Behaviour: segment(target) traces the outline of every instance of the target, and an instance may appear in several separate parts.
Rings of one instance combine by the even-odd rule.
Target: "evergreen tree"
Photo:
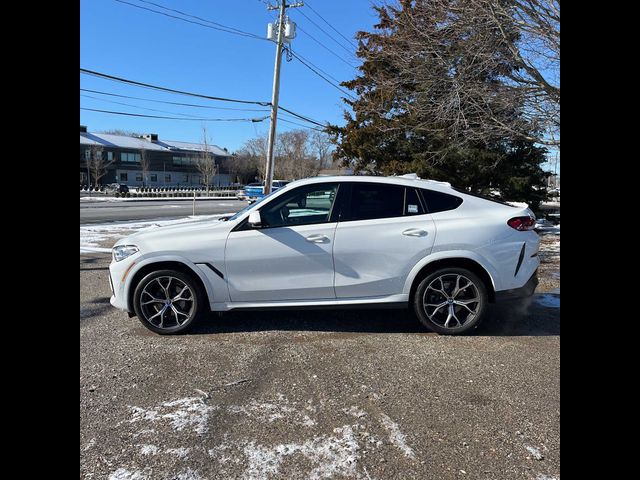
[[[357,100],[344,100],[354,112],[345,112],[346,126],[328,128],[336,144],[334,156],[359,172],[392,175],[415,172],[424,178],[446,181],[475,193],[500,194],[505,200],[529,202],[535,209],[545,196],[545,174],[541,168],[547,150],[535,141],[541,134],[527,115],[526,97],[506,78],[520,68],[506,44],[499,40],[506,33],[477,23],[472,14],[452,21],[452,12],[462,3],[454,1],[438,2],[439,10],[424,8],[435,2],[402,0],[398,8],[374,7],[381,19],[372,32],[359,32],[358,56],[362,59],[361,76],[342,84],[355,92]],[[490,61],[476,69],[474,64],[481,48],[492,48]],[[451,92],[457,83],[473,86],[461,92],[456,104],[451,106]],[[508,124],[510,128],[495,128],[484,121],[488,109],[500,124]],[[442,112],[443,105],[450,105],[460,120],[453,130],[448,112]],[[515,27],[506,30],[515,42],[519,34]],[[415,35],[416,24],[431,35]]]

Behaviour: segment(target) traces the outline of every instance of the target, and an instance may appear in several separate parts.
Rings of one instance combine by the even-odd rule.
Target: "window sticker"
[[[408,213],[418,213],[418,207],[417,205],[413,205],[409,204],[408,207]]]

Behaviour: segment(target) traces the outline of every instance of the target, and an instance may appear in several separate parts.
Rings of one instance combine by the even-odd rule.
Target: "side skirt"
[[[392,309],[399,308],[408,308],[408,294],[400,294],[382,297],[338,299],[331,299],[312,301],[307,300],[295,301],[257,302],[225,302],[213,303],[211,311],[250,310],[292,310],[315,309],[343,309],[356,308],[354,309],[388,308]]]

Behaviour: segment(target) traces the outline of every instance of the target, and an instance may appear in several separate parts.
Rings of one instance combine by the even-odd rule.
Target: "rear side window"
[[[435,191],[423,189],[419,189],[425,202],[428,213],[437,213],[439,212],[453,210],[462,204],[463,200],[459,197]]]
[[[420,215],[425,213],[424,209],[422,205],[422,201],[419,199],[417,191],[413,188],[407,187],[405,190],[405,196],[404,215]]]
[[[364,183],[354,182],[352,185],[351,208],[350,220],[364,220],[395,217],[403,217],[405,188],[402,186],[377,183],[368,184]]]

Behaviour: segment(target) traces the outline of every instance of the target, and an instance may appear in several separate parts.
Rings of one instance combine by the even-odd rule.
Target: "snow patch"
[[[182,218],[167,220],[143,221],[117,222],[102,224],[93,224],[80,226],[80,253],[101,252],[111,252],[111,248],[100,247],[100,244],[109,241],[115,242],[119,239],[137,232],[151,229],[159,227],[214,220],[231,214],[217,214],[213,215],[190,216]]]
[[[326,435],[318,436],[300,443],[279,444],[272,447],[257,444],[253,441],[240,443],[236,446],[241,448],[248,464],[241,478],[247,480],[262,479],[278,475],[281,463],[287,456],[296,455],[301,455],[308,460],[312,468],[304,477],[308,479],[315,480],[340,476],[352,478],[356,475],[356,469],[359,447],[351,426],[347,425],[333,430],[334,435]]]
[[[381,414],[381,420],[382,424],[389,433],[389,438],[391,442],[403,452],[406,457],[411,458],[415,458],[415,454],[412,448],[407,445],[405,440],[405,436],[400,430],[398,424],[394,422],[385,414]]]
[[[192,449],[188,448],[181,447],[179,448],[173,448],[165,450],[165,452],[175,456],[181,459],[185,459],[188,455],[191,450]]]
[[[227,409],[228,412],[234,414],[243,414],[249,417],[254,417],[260,420],[266,420],[270,423],[282,419],[286,419],[307,427],[316,426],[316,422],[312,419],[303,411],[297,408],[291,406],[284,396],[279,395],[278,400],[281,403],[261,402],[253,400],[249,403],[242,406],[231,405]],[[311,410],[309,405],[304,409]]]
[[[86,451],[94,446],[96,442],[95,439],[96,438],[92,438],[85,446],[83,449],[83,451]]]
[[[143,455],[155,455],[158,453],[159,449],[157,446],[153,445],[148,445],[144,444],[146,445],[138,445],[142,448],[140,448],[140,453]]]
[[[174,430],[179,431],[189,427],[193,428],[198,435],[202,435],[208,431],[208,420],[210,412],[219,408],[216,406],[210,406],[204,403],[203,399],[196,397],[190,397],[168,402],[165,402],[155,409],[146,410],[140,407],[130,406],[132,417],[128,423],[133,423],[141,421],[147,421],[154,422],[163,419],[169,420]]]
[[[557,477],[549,475],[543,474],[537,474],[536,479],[537,480],[558,480]]]
[[[187,469],[183,471],[176,476],[171,478],[178,480],[202,480],[202,478],[198,473],[197,471],[190,469],[192,468],[187,468]]]
[[[138,470],[130,471],[124,468],[119,468],[114,472],[109,475],[108,480],[146,480],[150,478],[148,474],[143,471]]]
[[[349,415],[351,415],[357,418],[361,418],[367,415],[368,414],[359,408],[359,407],[355,406],[351,406],[349,409],[345,408],[342,409],[343,412]]]
[[[541,454],[540,450],[534,447],[530,446],[525,446],[526,450],[537,460],[541,460],[545,457]]]

